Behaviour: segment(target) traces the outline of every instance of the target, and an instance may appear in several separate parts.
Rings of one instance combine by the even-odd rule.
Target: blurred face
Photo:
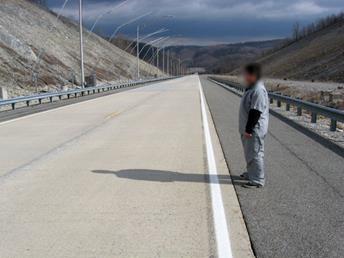
[[[254,75],[250,74],[246,72],[244,72],[243,75],[246,86],[249,86],[247,87],[254,85],[257,81],[257,77]]]

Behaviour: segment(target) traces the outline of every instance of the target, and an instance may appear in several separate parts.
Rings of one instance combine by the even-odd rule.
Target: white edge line
[[[219,182],[217,168],[216,164],[214,151],[210,132],[208,118],[206,108],[206,102],[201,84],[199,77],[198,76],[200,94],[201,102],[201,110],[203,123],[204,135],[206,146],[207,160],[210,185],[211,198],[213,214],[214,225],[216,238],[218,258],[233,258],[230,240],[228,231],[228,227],[223,202],[221,190]]]

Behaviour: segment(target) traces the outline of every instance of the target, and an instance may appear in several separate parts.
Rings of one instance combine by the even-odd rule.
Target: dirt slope
[[[264,65],[265,74],[270,77],[303,80],[329,81],[344,82],[344,21],[341,21],[298,41],[259,60]]]
[[[54,90],[66,85],[70,87],[75,87],[79,80],[79,32],[76,24],[66,19],[57,21],[56,15],[40,7],[25,0],[0,0],[0,86],[7,87],[10,96],[24,95],[43,90]],[[85,32],[85,65],[86,75],[96,72],[98,79],[105,81],[134,78],[136,74],[136,61],[134,57],[123,51],[94,34],[89,35]],[[141,67],[143,76],[159,73],[154,67],[142,62]],[[34,78],[38,78],[36,84]]]

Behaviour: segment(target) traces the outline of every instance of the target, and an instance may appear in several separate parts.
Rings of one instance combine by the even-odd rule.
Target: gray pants
[[[241,136],[244,152],[247,165],[247,169],[248,175],[250,181],[261,185],[264,186],[265,182],[264,159],[264,140],[265,136],[261,137],[254,133],[251,139],[246,139],[242,136]]]

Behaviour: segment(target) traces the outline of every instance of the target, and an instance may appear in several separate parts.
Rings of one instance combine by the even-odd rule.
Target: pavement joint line
[[[160,95],[160,92],[146,98],[140,102],[135,105],[131,106],[119,113],[112,113],[101,122],[89,128],[77,135],[73,138],[66,141],[62,143],[48,151],[42,154],[30,161],[18,167],[11,170],[0,176],[0,184],[4,182],[9,178],[13,176],[16,176],[19,172],[24,171],[31,166],[36,163],[49,156],[59,152],[62,149],[75,143],[83,137],[93,131],[99,128],[108,122],[110,119],[132,110],[141,105],[150,99],[159,95]],[[61,108],[56,108],[56,109],[47,110],[47,111],[33,114],[31,115],[36,115],[47,112],[56,110]],[[74,104],[80,104],[85,102],[79,102]],[[99,99],[98,98],[89,101],[95,100]],[[63,106],[62,108],[69,106]],[[23,117],[20,118],[29,117],[27,116]],[[71,106],[73,105],[68,105]],[[10,121],[5,121],[8,122]],[[1,127],[1,122],[0,125]]]
[[[74,103],[69,104],[67,105],[54,108],[48,110],[42,111],[35,113],[26,115],[1,122],[0,121],[0,126],[4,125],[21,120],[29,118],[43,114],[49,113],[53,111],[59,110],[76,106],[76,105],[80,105],[84,103],[87,103],[95,101],[100,98],[105,97],[109,97],[113,95],[114,94],[111,94],[107,95],[101,96],[94,98]],[[132,89],[128,89],[127,91],[123,91],[116,93],[119,94],[120,94],[124,92],[131,91],[138,89],[139,88],[134,88]],[[149,83],[143,86],[148,86],[153,84]]]
[[[58,107],[43,111],[37,113],[31,114],[16,118],[1,122],[0,121],[0,126],[4,125],[18,121],[25,119],[26,119],[37,116],[43,114],[49,113],[57,110],[66,109],[71,107],[75,107],[76,105],[80,105],[84,103],[92,102],[97,100],[99,98],[96,98],[92,99],[79,102],[69,104],[69,105]],[[107,95],[105,96],[98,96],[101,97],[107,97],[112,95]],[[134,90],[136,89],[131,89]],[[120,91],[119,93],[121,93]]]
[[[198,76],[199,87],[201,102],[201,109],[203,124],[203,128],[206,147],[207,159],[208,170],[210,183],[210,188],[214,225],[216,238],[218,258],[233,258],[231,244],[228,231],[228,228],[221,190],[219,182],[218,175],[213,146],[211,138],[207,113],[206,108],[206,102],[200,80]]]

